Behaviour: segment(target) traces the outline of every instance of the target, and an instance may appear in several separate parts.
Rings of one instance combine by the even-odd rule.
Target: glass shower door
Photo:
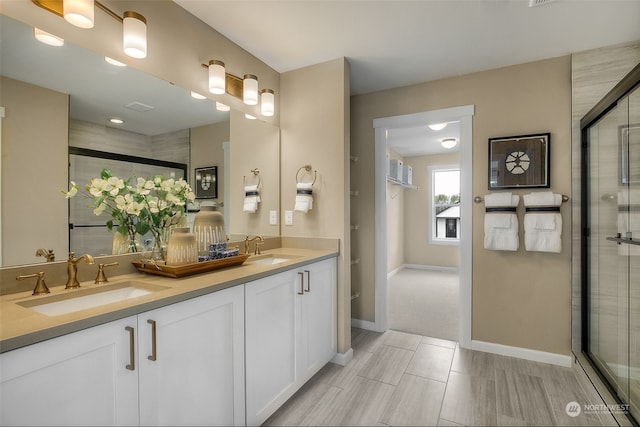
[[[588,149],[587,195],[588,227],[586,252],[588,256],[588,280],[586,288],[588,336],[587,352],[593,362],[615,392],[622,403],[629,405],[629,409],[634,418],[640,419],[640,315],[640,88],[637,88],[618,100],[614,107],[586,129]]]

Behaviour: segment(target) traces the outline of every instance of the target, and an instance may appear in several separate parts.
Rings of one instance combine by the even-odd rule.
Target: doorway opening
[[[456,268],[451,268],[449,272],[457,270],[459,288],[456,300],[457,306],[449,310],[457,310],[457,330],[453,338],[463,347],[469,348],[471,344],[471,244],[472,232],[471,223],[472,131],[472,117],[474,113],[474,105],[464,106],[399,116],[388,117],[374,120],[375,136],[375,190],[376,196],[375,209],[376,239],[375,252],[375,278],[376,300],[375,329],[382,332],[391,327],[389,313],[390,296],[389,290],[395,264],[405,266],[405,261],[389,260],[389,253],[398,254],[396,242],[391,239],[389,230],[395,226],[393,204],[388,204],[389,199],[402,197],[398,191],[404,193],[405,189],[399,189],[393,185],[388,185],[387,172],[399,174],[397,165],[411,166],[412,161],[407,161],[407,165],[403,164],[404,159],[393,160],[393,153],[389,153],[388,141],[396,133],[401,133],[430,124],[452,124],[450,129],[457,126],[458,130],[459,162],[449,162],[449,167],[452,163],[459,165],[460,175],[460,192],[455,204],[459,213],[458,219],[444,216],[441,237],[437,232],[437,218],[430,218],[430,212],[435,212],[437,203],[432,190],[424,192],[431,194],[428,207],[423,207],[421,220],[430,231],[423,236],[431,243],[440,244],[440,252],[452,244],[458,249]],[[405,176],[395,175],[400,181],[400,187],[408,185],[408,191],[421,186],[427,188],[426,176],[421,182],[418,170],[410,171],[417,174],[410,184],[407,180],[405,167]],[[400,251],[402,258],[411,253],[410,259],[417,250],[410,245]],[[421,239],[410,231],[416,225],[409,225],[407,232],[411,237],[405,240],[412,242]],[[458,238],[446,237],[452,236],[454,229]],[[447,271],[446,265],[438,270]],[[406,212],[415,212],[410,207]],[[411,214],[401,220],[410,219]],[[447,204],[452,201],[448,197]]]

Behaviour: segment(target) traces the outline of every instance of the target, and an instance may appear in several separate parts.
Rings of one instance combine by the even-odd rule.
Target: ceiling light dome
[[[450,149],[456,146],[457,144],[457,142],[456,138],[444,138],[443,140],[442,138],[441,145],[445,148]]]
[[[432,130],[436,131],[444,129],[447,125],[446,121],[445,123],[441,123],[431,124],[427,126]]]

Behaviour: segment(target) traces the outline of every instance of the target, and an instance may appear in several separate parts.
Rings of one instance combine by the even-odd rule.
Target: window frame
[[[436,205],[435,200],[435,175],[439,172],[450,172],[457,171],[460,175],[461,169],[459,164],[451,164],[447,165],[436,165],[428,167],[428,175],[430,182],[428,186],[427,207],[429,226],[429,236],[428,243],[438,245],[460,245],[460,237],[452,238],[442,237],[436,236],[437,232],[437,227],[436,206],[446,206],[444,205]],[[458,204],[447,204],[446,207],[460,206],[459,202]],[[458,224],[457,229],[460,230],[460,225]]]

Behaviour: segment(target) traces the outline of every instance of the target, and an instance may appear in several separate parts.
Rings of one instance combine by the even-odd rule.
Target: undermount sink
[[[67,291],[63,294],[41,297],[16,303],[22,306],[48,316],[56,316],[101,306],[112,303],[134,299],[158,291],[169,288],[138,281],[124,281],[91,288]]]
[[[288,261],[292,259],[297,258],[297,256],[293,256],[280,254],[266,254],[264,255],[259,255],[250,257],[246,262],[251,264],[268,265],[273,265]]]

